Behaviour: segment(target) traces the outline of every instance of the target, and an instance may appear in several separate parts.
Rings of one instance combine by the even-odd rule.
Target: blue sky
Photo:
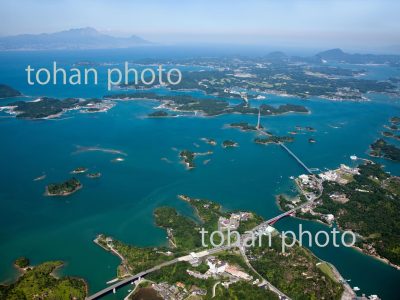
[[[125,36],[135,34],[156,42],[165,43],[196,43],[209,42],[247,44],[265,44],[333,46],[368,46],[376,48],[400,44],[400,1],[396,0],[241,0],[203,0],[199,1],[189,0],[149,0],[143,1],[109,0],[0,0],[0,36],[24,33],[37,33],[58,31],[73,28],[89,26],[114,35]]]

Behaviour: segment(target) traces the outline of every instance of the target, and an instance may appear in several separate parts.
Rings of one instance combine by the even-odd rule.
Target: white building
[[[213,257],[212,257],[207,260],[207,264],[209,267],[209,271],[213,274],[224,273],[228,265],[226,263],[219,260]]]

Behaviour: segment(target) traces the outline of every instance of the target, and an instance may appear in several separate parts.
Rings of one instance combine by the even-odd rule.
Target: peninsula
[[[365,253],[379,258],[400,269],[400,255],[398,249],[400,242],[400,204],[400,178],[386,173],[380,165],[368,162],[355,168],[351,168],[342,164],[337,170],[331,170],[315,175],[301,175],[295,180],[300,192],[300,199],[289,200],[283,196],[277,197],[282,210],[288,210],[306,200],[313,201],[313,205],[302,209],[296,216],[307,219],[316,220],[331,225],[334,221],[342,230],[351,230],[357,233],[359,239],[355,245]]]

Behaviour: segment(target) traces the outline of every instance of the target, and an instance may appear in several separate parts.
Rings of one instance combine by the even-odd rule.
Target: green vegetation
[[[395,116],[395,117],[390,118],[390,122],[393,124],[400,124],[400,117]]]
[[[272,292],[243,281],[239,281],[230,285],[228,289],[219,284],[217,285],[215,297],[212,298],[212,291],[213,287],[219,280],[211,277],[206,279],[201,279],[188,275],[187,270],[197,271],[198,268],[209,268],[203,263],[198,267],[192,267],[189,263],[183,262],[179,262],[179,263],[166,267],[147,275],[146,279],[156,282],[165,282],[172,285],[178,282],[183,283],[188,291],[189,290],[201,288],[207,291],[207,294],[198,299],[250,299],[248,300],[258,299],[279,299],[277,295]],[[243,265],[245,265],[244,261],[238,256],[235,262],[239,262]],[[222,259],[227,259],[232,255],[225,256],[217,256]]]
[[[333,279],[328,267],[321,265],[319,260],[307,249],[296,246],[288,250],[288,254],[281,254],[280,237],[274,236],[272,248],[268,248],[268,241],[263,240],[262,247],[250,248],[247,256],[255,269],[265,278],[284,292],[294,299],[339,299],[343,291],[342,285]],[[114,240],[112,246],[124,259],[128,265],[131,273],[134,274],[185,254],[201,249],[201,236],[199,232],[200,226],[210,232],[218,229],[218,221],[220,217],[229,218],[232,213],[224,212],[219,204],[208,200],[191,198],[181,194],[179,198],[189,203],[195,210],[201,222],[195,221],[188,217],[178,214],[175,209],[166,207],[157,208],[154,213],[157,226],[167,229],[171,243],[173,254],[166,254],[168,248],[140,248],[126,245]],[[188,292],[198,289],[206,290],[207,294],[195,299],[211,299],[214,285],[218,282],[228,281],[227,277],[213,278],[215,277],[198,278],[189,274],[187,270],[205,274],[209,267],[202,261],[198,266],[193,266],[187,262],[179,262],[163,267],[147,275],[146,279],[159,283],[163,282],[173,285],[185,286]],[[251,284],[250,282],[239,281],[231,284],[228,289],[219,284],[215,286],[216,293],[214,299],[278,299],[276,295],[269,291]],[[239,252],[233,249],[215,254],[219,260],[238,267],[255,279],[260,279],[258,275],[248,266]],[[262,222],[262,218],[254,214],[249,214],[246,220],[240,221],[239,231],[242,232],[252,228]]]
[[[380,157],[396,161],[400,161],[400,149],[394,145],[390,144],[388,144],[385,140],[381,139],[379,139],[372,144],[370,145],[371,149],[370,154],[373,156]]]
[[[30,262],[28,258],[24,257],[20,257],[16,259],[14,263],[17,267],[22,268],[28,267]]]
[[[258,138],[254,139],[254,142],[260,144],[266,144],[275,143],[275,144],[287,142],[293,142],[294,138],[289,136],[281,136],[283,137],[275,136],[269,136],[271,137],[263,138]]]
[[[170,284],[174,284],[178,282],[182,282],[187,286],[194,286],[205,289],[211,291],[213,284],[216,280],[212,278],[205,279],[201,279],[188,275],[187,270],[195,270],[189,263],[185,262],[181,262],[165,267],[155,272],[149,274],[146,278],[149,280],[157,282],[166,282]]]
[[[187,196],[180,196],[180,198],[189,203],[195,210],[202,222],[201,227],[210,232],[218,229],[218,225],[217,225],[219,217],[227,217],[230,215],[221,211],[221,207],[218,203],[211,201],[203,199],[199,199],[191,198]],[[201,235],[197,233],[199,236]]]
[[[202,66],[208,69],[199,71],[191,70],[182,72],[183,81],[176,85],[169,85],[168,88],[173,91],[182,90],[199,90],[208,95],[238,100],[246,98],[255,99],[262,93],[272,93],[297,96],[302,98],[317,97],[332,99],[341,99],[357,101],[365,101],[365,95],[370,92],[396,94],[397,89],[394,81],[382,81],[362,78],[357,75],[365,73],[365,70],[353,70],[349,68],[327,66],[322,63],[320,55],[332,57],[330,53],[321,53],[317,56],[305,58],[287,56],[282,53],[272,53],[255,59],[242,57],[218,58],[211,58],[207,57],[182,60],[178,59],[173,62],[178,64]],[[375,56],[361,57],[357,54],[348,54],[341,51],[336,57],[344,57],[352,61],[359,61],[364,63],[369,60],[385,63],[390,62],[391,65],[398,66],[399,62],[398,56]],[[129,87],[137,89],[152,87],[142,85],[128,84]],[[146,64],[151,62],[159,64],[160,60],[147,60]],[[254,93],[242,93],[237,90],[246,90]]]
[[[400,197],[400,177],[388,177],[383,183],[383,185],[385,189],[399,197]]]
[[[194,152],[192,152],[188,150],[182,150],[179,155],[183,160],[183,161],[186,165],[188,169],[196,168],[195,167],[195,161],[194,163],[195,156]]]
[[[398,212],[400,211],[400,190],[399,188],[400,178],[391,176],[384,172],[381,166],[377,164],[368,163],[359,167],[360,171],[360,175],[355,175],[353,181],[345,185],[340,185],[333,182],[323,182],[324,190],[321,198],[322,204],[318,207],[319,211],[334,214],[337,223],[343,230],[352,230],[360,234],[364,238],[357,244],[371,255],[378,255],[388,259],[392,263],[400,265],[400,216]],[[348,197],[349,201],[345,203],[333,201],[329,196],[334,193],[344,194]]]
[[[310,251],[297,245],[288,249],[284,254],[282,251],[281,238],[277,236],[272,237],[271,247],[269,249],[268,237],[264,237],[262,243],[261,247],[257,246],[249,249],[250,262],[260,275],[267,279],[274,285],[290,297],[294,299],[340,299],[343,292],[343,288],[341,284],[327,276],[317,265],[319,261]]]
[[[80,279],[68,277],[64,277],[59,279],[55,278],[51,273],[58,267],[62,266],[62,262],[58,261],[54,261],[52,262],[46,262],[26,271],[15,283],[7,286],[0,286],[0,299],[16,300],[31,299],[52,299],[56,300],[85,299],[86,295],[86,285],[84,281]]]
[[[177,213],[177,212],[174,208],[166,207],[158,207],[154,212],[155,219],[156,225],[165,229],[169,229],[170,240],[173,245],[179,250],[184,250],[193,249],[201,247],[201,242],[199,232],[198,224],[192,220],[188,218]]]
[[[81,100],[74,98],[69,98],[62,100],[47,97],[43,97],[38,101],[33,102],[19,101],[9,104],[9,106],[16,106],[10,111],[16,113],[17,118],[37,119],[41,119],[49,117],[56,116],[60,114],[66,110],[70,110],[76,108],[82,108],[86,107],[90,104],[100,103],[103,100],[95,99]]]
[[[168,112],[164,111],[154,111],[156,112],[149,113],[148,116],[151,117],[165,117],[169,116]]]
[[[383,136],[388,137],[393,137],[394,134],[392,132],[384,131],[382,133]]]
[[[4,84],[0,84],[0,98],[7,98],[16,97],[21,95],[21,93],[15,89],[9,86]]]
[[[244,131],[256,131],[257,129],[258,128],[254,125],[250,125],[249,123],[243,122],[235,122],[237,123],[232,123],[228,126],[235,128],[239,128]],[[263,127],[261,126],[260,126],[261,128]]]
[[[74,177],[62,183],[50,184],[46,187],[46,195],[51,196],[64,196],[69,195],[75,192],[80,189],[82,185],[79,180]]]
[[[245,299],[251,300],[255,299],[278,300],[279,298],[274,292],[252,285],[248,282],[238,281],[238,282],[231,284],[228,289],[220,285],[217,286],[216,291],[216,295],[213,299],[217,299],[221,300],[230,299],[240,300]]]
[[[317,267],[325,274],[334,281],[338,281],[337,280],[331,266],[326,262],[320,262],[322,263],[317,263]]]
[[[239,145],[235,142],[231,140],[224,140],[222,144],[223,148],[236,147]]]
[[[278,195],[277,197],[277,201],[281,210],[286,211],[287,211],[293,208],[293,202],[288,199],[284,196],[282,195]]]
[[[227,101],[216,98],[196,98],[189,95],[177,94],[165,96],[150,92],[136,92],[138,93],[116,94],[105,96],[105,99],[151,99],[164,102],[164,106],[169,109],[187,112],[201,112],[205,115],[210,116],[235,113],[246,114],[258,114],[259,110],[258,108],[252,107],[247,103],[238,98],[237,100],[242,101],[240,104],[234,105],[230,105]],[[303,106],[299,105],[287,104],[276,107],[263,104],[260,107],[260,111],[261,115],[274,115],[292,112],[305,113],[309,111]]]
[[[249,230],[253,229],[255,227],[263,222],[264,220],[262,217],[256,214],[252,213],[252,217],[245,221],[242,220],[237,230],[238,232],[242,234]]]
[[[128,245],[114,239],[112,243],[114,249],[121,255],[124,257],[125,261],[129,268],[129,271],[133,274],[149,269],[154,266],[163,262],[173,259],[173,255],[167,256],[169,255],[162,254],[168,251],[168,248],[164,247],[137,247],[130,245]]]

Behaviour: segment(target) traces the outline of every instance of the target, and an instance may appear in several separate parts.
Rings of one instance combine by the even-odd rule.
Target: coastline
[[[378,255],[368,253],[367,251],[357,246],[354,245],[350,247],[353,248],[358,251],[368,256],[378,260],[400,271],[400,265],[397,265],[391,262],[387,259]],[[303,220],[318,223],[323,225],[327,227],[333,226],[324,222],[319,219],[309,219],[295,215],[291,217],[293,217],[299,220]],[[280,205],[278,197],[280,196],[278,194],[276,197],[276,202],[278,207],[280,211],[284,212],[284,211]],[[342,227],[338,224],[336,223],[338,229],[343,232],[344,231]]]
[[[65,192],[61,194],[55,194],[49,193],[47,185],[46,187],[44,195],[47,196],[51,197],[60,196],[68,196],[74,193],[83,188],[83,184],[80,184],[80,185],[73,190],[74,191],[69,192]]]

